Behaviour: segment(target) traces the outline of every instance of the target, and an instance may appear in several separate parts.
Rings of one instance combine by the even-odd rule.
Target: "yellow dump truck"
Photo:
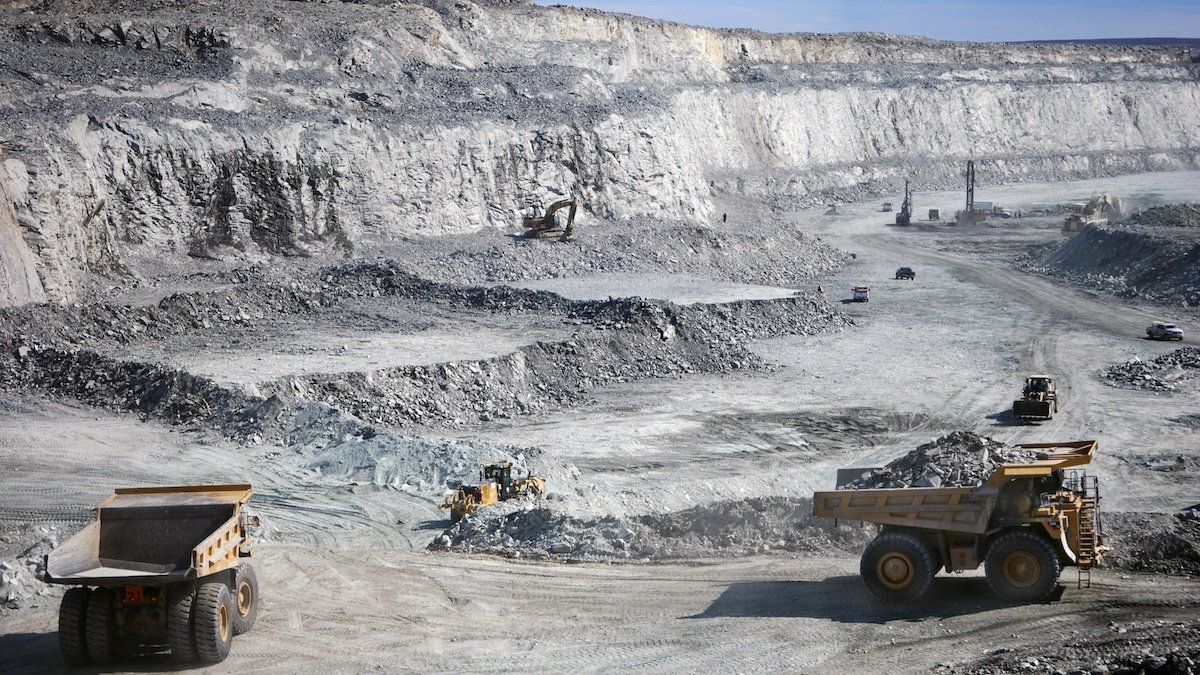
[[[937,571],[960,572],[984,566],[988,584],[999,597],[1013,601],[1038,601],[1054,592],[1063,566],[1076,566],[1080,588],[1090,581],[1090,570],[1100,562],[1103,551],[1100,523],[1098,480],[1078,467],[1089,464],[1099,444],[1095,441],[1028,444],[1016,446],[1037,453],[1037,459],[1025,464],[1001,464],[980,487],[871,489],[845,489],[815,493],[813,514],[834,519],[871,522],[879,526],[879,533],[863,553],[859,571],[869,589],[884,601],[911,602],[926,594]]]
[[[243,509],[253,492],[250,484],[176,487],[120,488],[96,508],[96,520],[46,555],[44,582],[71,586],[62,599],[59,617],[59,638],[62,655],[68,665],[109,664],[129,649],[147,646],[168,646],[175,661],[220,662],[228,655],[234,635],[244,633],[254,625],[258,609],[258,586],[251,560],[251,540],[246,530],[253,520]]]

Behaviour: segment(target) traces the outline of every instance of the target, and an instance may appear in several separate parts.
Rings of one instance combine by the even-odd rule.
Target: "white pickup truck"
[[[1176,324],[1159,321],[1147,327],[1146,331],[1148,338],[1159,340],[1183,340],[1183,331]]]

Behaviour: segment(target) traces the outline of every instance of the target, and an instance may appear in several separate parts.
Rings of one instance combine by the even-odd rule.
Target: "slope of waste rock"
[[[1102,513],[1102,525],[1105,544],[1113,548],[1103,559],[1103,566],[1123,570],[1169,574],[1200,575],[1200,510],[1192,508],[1173,513],[1144,513],[1120,512]]]
[[[810,498],[764,497],[707,504],[679,512],[622,517],[581,518],[570,515],[568,507],[555,500],[527,501],[488,507],[452,526],[432,541],[429,549],[485,553],[538,559],[599,560],[662,560],[749,555],[777,551],[819,556],[856,553],[873,533],[864,528],[840,526],[813,516]]]
[[[1002,464],[1027,462],[1036,459],[1036,453],[1016,448],[969,431],[956,431],[926,443],[883,467],[867,471],[860,477],[839,489],[901,488],[906,487],[965,487],[981,485],[997,467]]]
[[[1200,232],[1196,223],[1197,205],[1183,204],[1152,208],[1120,223],[1103,225],[1090,225],[1052,251],[1042,260],[1030,267],[1035,271],[1063,278],[1124,297],[1192,307],[1200,306]]]

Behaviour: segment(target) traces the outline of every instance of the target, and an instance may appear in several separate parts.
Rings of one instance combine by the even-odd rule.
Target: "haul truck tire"
[[[867,586],[874,595],[887,602],[898,603],[912,602],[920,598],[928,591],[937,570],[931,550],[918,536],[907,532],[887,532],[876,537],[865,549],[860,564],[860,573]]]
[[[82,666],[88,664],[88,657],[86,649],[85,618],[89,591],[84,587],[75,587],[67,590],[63,597],[60,605],[58,629],[60,650],[65,663],[70,666]]]
[[[234,635],[240,635],[250,631],[255,622],[259,604],[259,591],[255,571],[251,563],[245,562],[238,567],[235,575],[234,598],[236,609],[233,621]]]
[[[197,654],[203,662],[216,663],[223,661],[229,654],[234,633],[233,626],[233,618],[237,611],[227,584],[218,582],[209,582],[202,585],[196,595],[192,609],[195,641]]]
[[[1004,600],[1027,602],[1042,600],[1054,591],[1062,568],[1058,552],[1048,539],[1028,531],[1015,531],[1000,536],[989,548],[985,561],[986,578],[993,591]]]
[[[195,661],[197,657],[193,632],[192,612],[194,601],[194,597],[191,588],[187,585],[180,585],[169,589],[168,595],[167,626],[168,643],[170,647],[173,660],[180,663],[189,663]]]
[[[106,665],[113,662],[116,625],[115,611],[116,607],[116,591],[110,588],[98,588],[91,591],[86,608],[86,640],[88,657],[91,663],[98,665]]]

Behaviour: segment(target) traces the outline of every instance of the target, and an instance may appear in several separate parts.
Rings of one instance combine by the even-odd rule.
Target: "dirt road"
[[[547,565],[411,552],[348,550],[334,552],[275,546],[263,553],[265,605],[256,630],[238,639],[232,655],[218,670],[285,672],[329,668],[345,670],[545,670],[766,671],[795,670],[850,672],[916,670],[979,657],[992,650],[1027,648],[1112,634],[1114,627],[1152,618],[1172,622],[1192,619],[1200,605],[1200,581],[1101,574],[1089,590],[1067,589],[1057,603],[1012,606],[992,599],[978,574],[940,578],[930,598],[910,608],[873,603],[856,575],[857,560],[808,560],[768,557],[678,565]],[[55,661],[53,613],[43,612],[6,627],[0,646],[13,670],[41,669]],[[170,666],[162,657],[136,661],[134,670]]]

